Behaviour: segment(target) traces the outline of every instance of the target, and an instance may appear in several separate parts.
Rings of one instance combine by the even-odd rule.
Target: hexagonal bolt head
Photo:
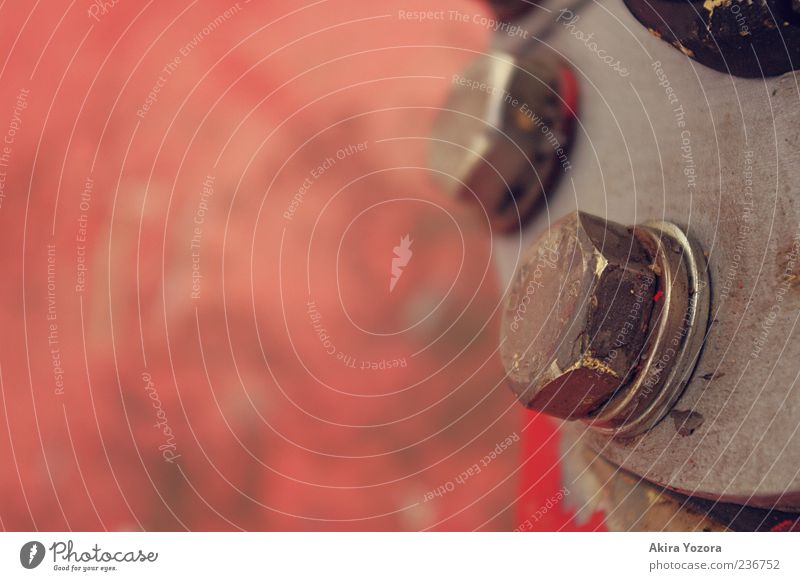
[[[433,176],[449,194],[479,207],[495,231],[504,232],[518,230],[541,204],[545,196],[556,187],[558,180],[572,167],[568,156],[574,137],[578,92],[576,79],[566,63],[552,53],[540,51],[522,58],[499,52],[488,53],[476,59],[461,73],[453,77],[453,86],[447,102],[437,116],[431,139],[429,163]]]
[[[652,269],[652,257],[636,230],[577,211],[557,222],[533,244],[516,275],[505,310],[501,354],[511,387],[524,405],[564,419],[587,419],[598,411],[634,375],[648,335],[657,278]]]

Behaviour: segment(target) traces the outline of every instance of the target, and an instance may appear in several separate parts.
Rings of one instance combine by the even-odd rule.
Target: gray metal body
[[[688,494],[771,507],[799,508],[800,500],[800,260],[800,74],[764,79],[735,78],[702,66],[648,33],[630,14],[620,0],[585,6],[571,29],[558,23],[546,42],[573,66],[581,86],[580,115],[575,145],[571,153],[571,167],[541,213],[518,235],[495,237],[501,286],[505,291],[524,250],[551,222],[576,209],[626,224],[665,220],[679,225],[704,248],[708,258],[711,282],[711,324],[697,369],[674,410],[693,413],[692,430],[678,430],[680,423],[669,416],[646,434],[628,442],[595,433],[581,423],[563,423],[611,461],[650,480]],[[598,50],[619,60],[630,73],[627,77],[600,60]],[[575,31],[594,34],[591,48]],[[531,19],[543,17],[535,8]],[[560,2],[546,4],[557,11]]]

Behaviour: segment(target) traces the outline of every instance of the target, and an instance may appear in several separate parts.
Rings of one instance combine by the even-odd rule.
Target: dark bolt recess
[[[649,428],[664,416],[681,393],[699,353],[708,313],[708,284],[702,255],[674,225],[662,223],[645,226],[627,227],[576,211],[555,224],[531,246],[515,277],[504,315],[501,355],[511,387],[523,405],[567,420],[583,420],[604,432],[633,435]]]
[[[525,14],[539,2],[532,0],[488,0],[488,1],[500,21],[509,22],[518,18]]]
[[[657,37],[665,41],[695,60],[718,71],[751,78],[780,75],[800,67],[800,2],[796,0],[623,0],[632,14]]]
[[[571,167],[568,154],[574,137],[578,94],[576,79],[567,65],[554,55],[540,50],[523,58],[495,51],[482,56],[453,78],[453,89],[436,120],[431,141],[430,162],[433,174],[449,193],[482,209],[486,214],[493,230],[501,233],[520,229],[558,181]]]

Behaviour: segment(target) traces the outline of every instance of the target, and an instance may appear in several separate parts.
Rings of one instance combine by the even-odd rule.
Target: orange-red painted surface
[[[0,138],[15,126],[5,159],[0,224],[3,275],[0,284],[0,525],[5,529],[509,530],[561,487],[555,434],[547,420],[525,417],[505,387],[496,354],[500,295],[492,271],[490,236],[481,218],[444,197],[426,171],[426,136],[456,72],[488,43],[487,28],[449,20],[417,22],[399,18],[399,10],[428,10],[428,2],[119,2],[102,12],[95,3],[15,0],[0,4]],[[393,249],[408,235],[413,254],[391,292]],[[559,506],[534,528],[558,529],[570,518],[567,506]],[[481,4],[450,0],[440,8],[486,15]]]

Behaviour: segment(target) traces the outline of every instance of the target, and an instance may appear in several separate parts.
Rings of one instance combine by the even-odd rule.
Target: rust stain
[[[704,423],[704,417],[700,413],[687,410],[685,411],[673,410],[670,414],[675,426],[675,428],[679,435],[684,436],[690,436]]]
[[[778,284],[791,290],[796,291],[800,289],[800,239],[796,238],[793,241],[779,250],[776,257],[777,277]]]
[[[590,355],[583,355],[579,361],[563,372],[566,373],[581,368],[586,368],[601,373],[607,374],[619,379],[619,375],[611,368],[609,366],[598,359]]]

